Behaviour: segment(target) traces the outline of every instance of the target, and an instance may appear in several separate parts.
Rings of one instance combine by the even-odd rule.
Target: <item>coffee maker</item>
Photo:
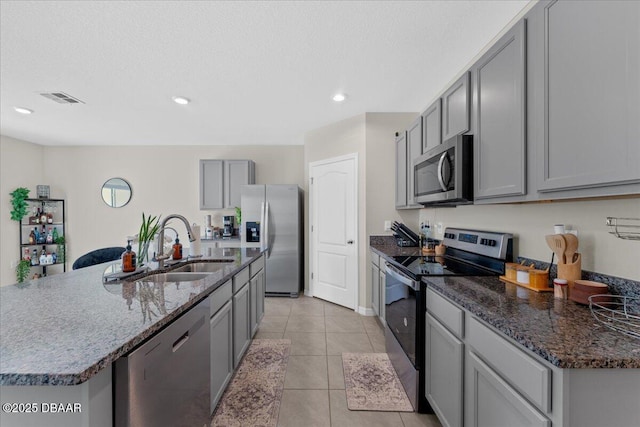
[[[223,216],[223,237],[229,237],[233,236],[234,232],[234,223],[235,217],[233,216]]]

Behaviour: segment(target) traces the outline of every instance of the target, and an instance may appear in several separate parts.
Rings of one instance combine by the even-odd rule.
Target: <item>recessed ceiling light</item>
[[[182,105],[186,105],[190,103],[190,99],[183,97],[177,96],[175,96],[171,99],[176,103]]]
[[[33,110],[22,107],[14,107],[14,110],[19,113],[23,114],[28,115],[33,113]]]
[[[346,95],[341,93],[337,93],[339,94],[335,94],[332,99],[336,102],[342,102],[346,99]]]

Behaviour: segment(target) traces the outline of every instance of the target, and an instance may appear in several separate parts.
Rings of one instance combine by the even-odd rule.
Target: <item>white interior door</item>
[[[357,306],[356,302],[358,282],[357,233],[357,155],[352,155],[318,162],[310,163],[311,269],[311,288],[313,296],[353,309]]]

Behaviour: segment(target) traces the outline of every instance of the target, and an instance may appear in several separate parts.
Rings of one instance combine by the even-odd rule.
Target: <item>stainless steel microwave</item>
[[[414,193],[414,201],[426,206],[454,206],[460,204],[473,204],[473,139],[471,135],[459,135],[444,142],[440,145],[424,153],[413,162]]]

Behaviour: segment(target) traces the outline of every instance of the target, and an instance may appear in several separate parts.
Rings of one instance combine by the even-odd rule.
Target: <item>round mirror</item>
[[[115,208],[123,207],[130,201],[132,193],[130,184],[125,180],[121,178],[112,178],[107,180],[102,187],[102,200],[109,206]]]

